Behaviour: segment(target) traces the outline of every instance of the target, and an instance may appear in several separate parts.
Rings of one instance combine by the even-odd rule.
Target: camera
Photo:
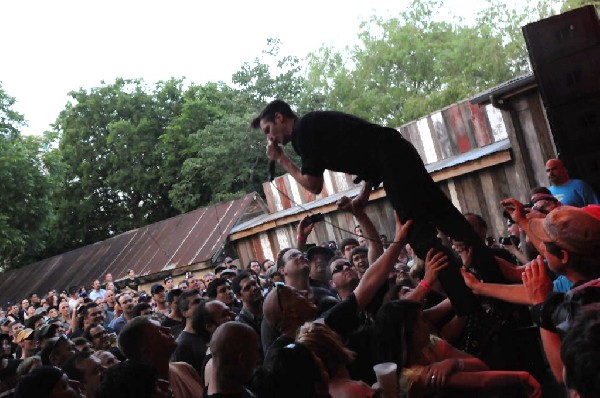
[[[498,242],[502,245],[516,245],[516,241],[514,237],[510,236],[506,237],[500,237],[498,240]]]
[[[312,223],[314,223],[319,222],[324,220],[324,215],[321,213],[315,213],[317,214],[313,214],[309,215],[309,218]]]

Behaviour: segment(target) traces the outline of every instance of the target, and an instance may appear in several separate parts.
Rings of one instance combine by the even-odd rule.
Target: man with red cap
[[[570,206],[562,206],[550,212],[546,218],[536,218],[523,222],[521,215],[517,216],[519,224],[524,224],[527,234],[547,261],[547,265],[553,272],[564,275],[576,286],[600,277],[600,205],[591,205],[583,208],[578,208]],[[532,308],[533,319],[540,318],[535,314],[542,311],[545,302],[552,293],[552,283],[546,271],[543,259],[539,257],[526,266],[522,277]],[[541,324],[540,333],[545,353],[554,376],[559,382],[563,381],[563,364],[560,357],[560,338],[556,332],[545,329]]]

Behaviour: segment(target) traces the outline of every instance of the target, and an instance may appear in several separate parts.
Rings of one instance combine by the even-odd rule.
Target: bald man
[[[221,324],[213,334],[210,345],[212,357],[206,369],[206,377],[208,384],[208,398],[215,395],[224,396],[249,397],[253,396],[243,387],[252,377],[258,358],[258,334],[249,326],[241,322],[234,321]]]
[[[579,207],[583,207],[592,204],[600,204],[600,203],[592,187],[582,180],[576,179],[570,179],[568,171],[563,162],[559,159],[549,159],[546,164],[546,171],[550,185],[549,189],[553,195],[564,205]]]

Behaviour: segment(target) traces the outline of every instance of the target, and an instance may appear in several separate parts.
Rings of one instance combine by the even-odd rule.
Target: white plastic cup
[[[397,364],[390,362],[374,365],[373,369],[376,375],[379,386],[382,392],[382,398],[398,398],[398,378],[396,373],[397,371]]]

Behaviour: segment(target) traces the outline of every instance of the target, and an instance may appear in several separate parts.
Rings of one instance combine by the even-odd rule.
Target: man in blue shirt
[[[562,161],[558,159],[550,159],[546,164],[546,171],[550,184],[549,189],[553,195],[564,205],[579,207],[583,207],[592,204],[600,204],[598,199],[591,186],[579,179],[570,179],[568,171]]]

